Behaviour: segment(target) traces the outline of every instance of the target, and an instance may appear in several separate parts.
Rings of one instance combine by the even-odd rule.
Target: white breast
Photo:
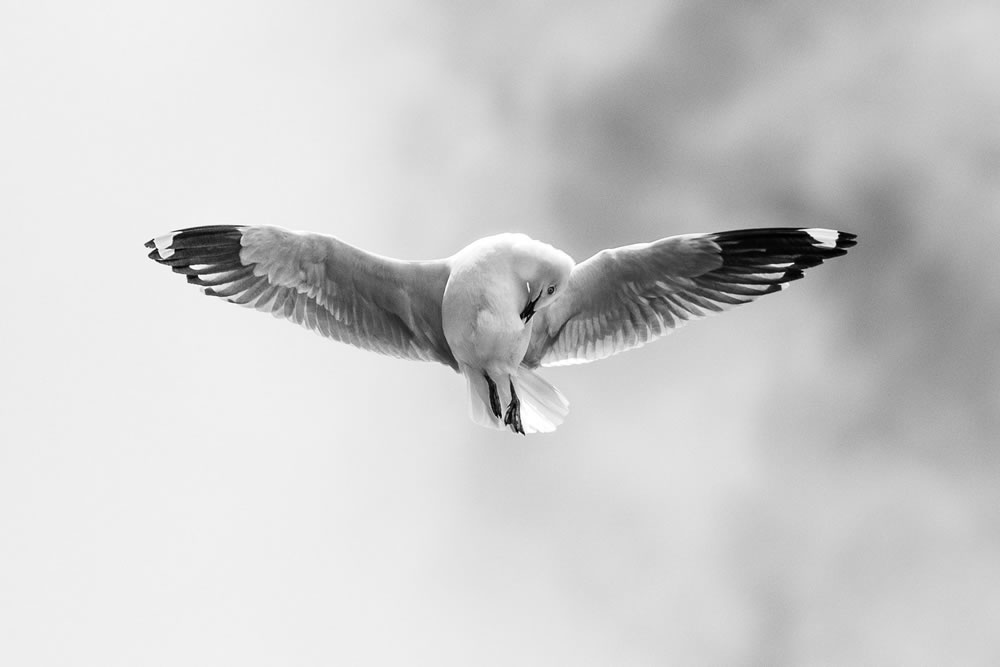
[[[464,252],[455,256],[450,277],[444,293],[442,307],[443,329],[448,343],[458,362],[483,370],[508,373],[516,372],[527,349],[531,329],[522,322],[519,315],[524,299],[523,288],[519,288],[510,266],[509,257],[494,247],[485,252],[469,253]]]

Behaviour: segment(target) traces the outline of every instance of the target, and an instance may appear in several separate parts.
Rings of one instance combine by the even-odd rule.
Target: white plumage
[[[855,235],[826,229],[759,229],[679,236],[602,251],[579,265],[559,250],[521,234],[503,234],[478,240],[449,258],[429,261],[404,261],[374,255],[329,236],[266,226],[209,226],[175,231],[147,242],[149,257],[183,275],[210,295],[294,321],[329,338],[399,358],[440,362],[463,374],[467,379],[472,419],[481,425],[523,433],[552,431],[566,418],[569,404],[561,393],[534,371],[537,367],[589,362],[641,346],[692,320],[779,290],[803,275],[803,270],[844,253],[855,244]]]

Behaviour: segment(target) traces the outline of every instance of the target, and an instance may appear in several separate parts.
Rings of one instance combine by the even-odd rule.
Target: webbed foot
[[[496,383],[492,379],[485,371],[483,374],[487,382],[489,391],[490,407],[494,415],[498,418],[502,418],[501,408],[501,404]]]
[[[504,423],[510,427],[513,432],[525,435],[521,420],[520,405],[520,401],[516,394],[512,380],[510,381],[511,399],[504,416]]]

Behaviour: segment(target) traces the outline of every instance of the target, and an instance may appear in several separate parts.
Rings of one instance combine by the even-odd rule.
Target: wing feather
[[[330,236],[294,232],[277,227],[226,226],[222,225],[179,230],[147,242],[150,258],[187,277],[188,282],[202,287],[206,294],[293,321],[328,338],[392,356],[411,359],[437,361],[458,369],[458,365],[444,337],[441,318],[441,301],[450,270],[444,261],[410,262],[391,259],[368,253]]]
[[[643,345],[692,320],[716,313],[783,289],[789,282],[802,278],[806,269],[843,254],[856,243],[854,234],[831,230],[770,228],[668,237],[655,242],[602,251],[575,267],[564,296],[540,313],[524,363],[527,367],[585,363]]]

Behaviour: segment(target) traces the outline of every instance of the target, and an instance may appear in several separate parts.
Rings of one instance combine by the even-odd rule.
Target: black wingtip
[[[719,247],[723,262],[722,272],[735,282],[754,285],[783,284],[803,278],[806,270],[819,265],[827,260],[844,255],[857,243],[855,234],[836,230],[820,228],[759,228],[715,233],[712,237]]]
[[[157,262],[171,267],[178,273],[193,273],[204,272],[203,267],[197,271],[189,268],[193,265],[209,265],[220,270],[223,265],[236,268],[240,267],[239,254],[244,227],[229,225],[213,225],[176,230],[147,241],[144,246],[150,249],[147,257]]]
[[[836,249],[847,249],[853,247],[857,244],[857,235],[849,232],[838,231],[838,238],[836,244]]]

